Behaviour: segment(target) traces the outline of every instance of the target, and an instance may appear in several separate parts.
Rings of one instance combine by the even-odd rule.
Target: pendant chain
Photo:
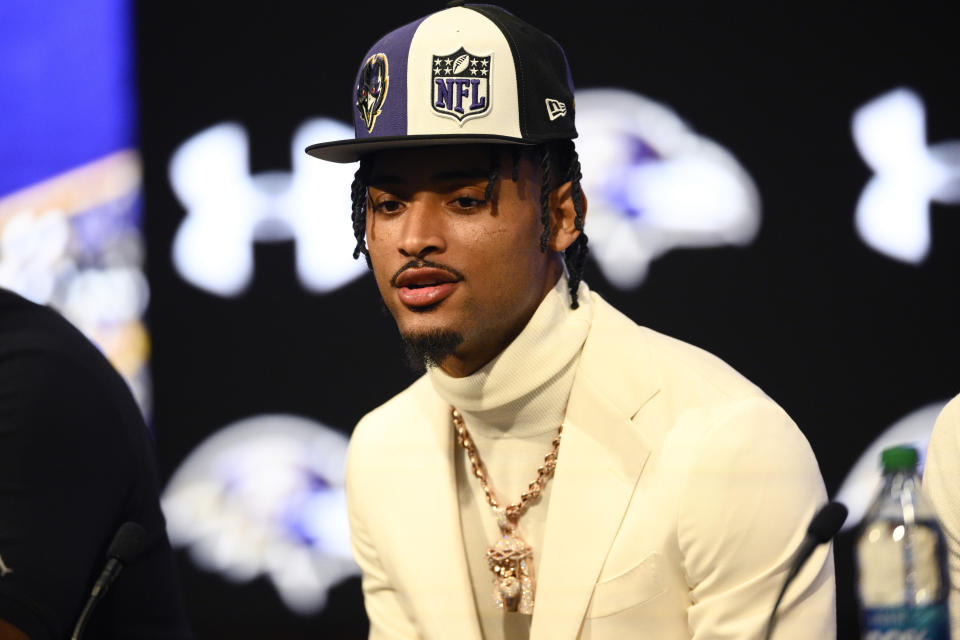
[[[467,430],[461,414],[456,408],[452,408],[452,417],[458,437],[458,442],[466,451],[472,467],[474,475],[478,478],[488,504],[498,513],[502,512],[511,523],[515,524],[519,518],[529,507],[530,503],[539,497],[549,478],[553,476],[556,466],[562,431],[562,425],[560,425],[557,436],[553,439],[551,451],[544,457],[544,464],[538,468],[537,476],[530,484],[517,503],[502,508],[489,483],[485,467]]]

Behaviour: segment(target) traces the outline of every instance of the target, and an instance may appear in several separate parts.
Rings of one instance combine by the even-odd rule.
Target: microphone
[[[143,552],[147,545],[147,532],[139,523],[128,521],[122,524],[114,535],[106,553],[107,561],[97,580],[74,628],[70,640],[79,640],[86,624],[95,606],[103,597],[108,589],[124,567],[132,562]]]
[[[786,590],[815,549],[821,544],[829,542],[840,529],[847,516],[848,510],[843,504],[836,502],[829,502],[814,515],[807,530],[807,534],[797,551],[791,564],[790,570],[780,591],[768,621],[764,639],[769,640],[775,625],[775,618],[777,610]]]

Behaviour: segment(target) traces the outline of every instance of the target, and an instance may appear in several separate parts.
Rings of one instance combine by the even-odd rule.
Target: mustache
[[[396,280],[403,272],[409,269],[426,268],[431,268],[443,270],[448,272],[455,276],[458,280],[463,280],[464,276],[456,269],[447,265],[427,260],[420,260],[414,259],[401,266],[390,279],[390,284],[396,287]]]

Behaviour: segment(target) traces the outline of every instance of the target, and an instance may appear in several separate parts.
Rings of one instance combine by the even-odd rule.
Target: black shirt
[[[122,572],[92,616],[83,638],[191,639],[158,500],[158,483],[152,439],[127,385],[99,351],[81,333],[57,313],[0,288],[0,562],[0,617],[27,633],[34,640],[68,638],[104,561],[113,534],[128,519],[139,523],[147,530],[151,542],[143,554]]]

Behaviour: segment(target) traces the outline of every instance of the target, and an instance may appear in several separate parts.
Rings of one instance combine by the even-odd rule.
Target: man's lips
[[[408,267],[399,272],[393,279],[392,283],[398,290],[398,296],[403,303],[410,307],[424,307],[434,305],[451,295],[461,279],[459,275],[445,269],[424,266],[422,267]]]

